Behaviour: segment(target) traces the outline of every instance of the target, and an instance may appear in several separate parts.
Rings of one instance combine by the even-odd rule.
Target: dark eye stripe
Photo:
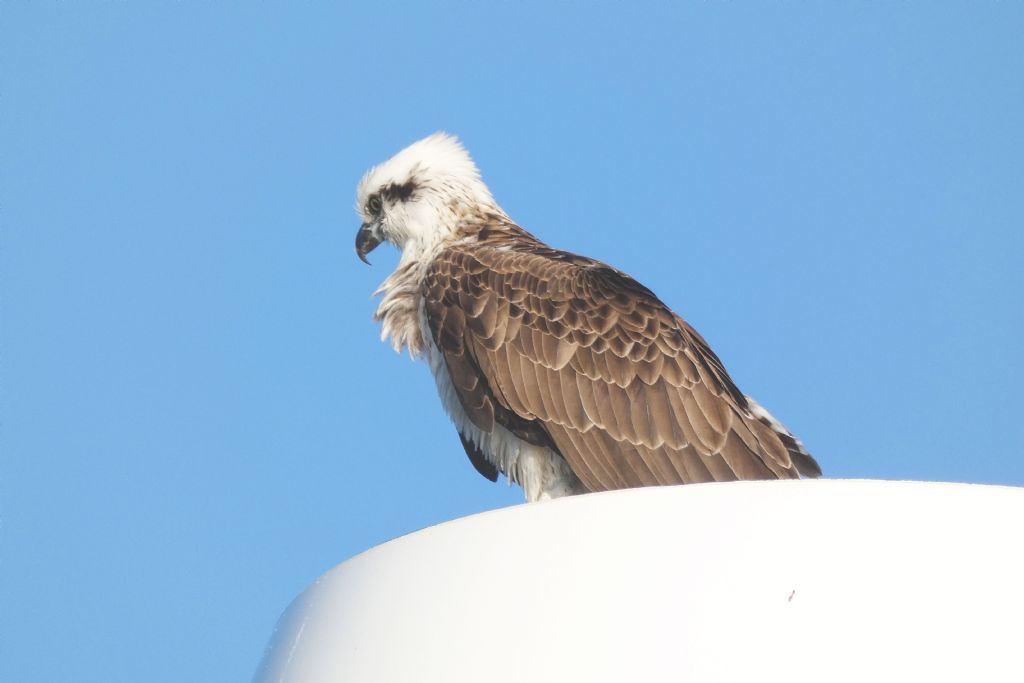
[[[406,201],[412,198],[416,191],[417,187],[414,181],[410,180],[402,184],[398,184],[392,183],[382,188],[380,194],[384,197],[392,201]]]

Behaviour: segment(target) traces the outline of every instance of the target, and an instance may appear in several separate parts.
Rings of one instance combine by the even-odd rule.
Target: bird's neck
[[[407,264],[416,262],[425,263],[430,261],[451,240],[455,230],[447,226],[432,226],[424,230],[410,231],[401,242],[395,243],[401,252],[399,268]]]
[[[424,262],[412,260],[407,261],[403,251],[403,257],[398,266],[381,284],[373,294],[382,296],[373,320],[381,322],[381,338],[391,343],[396,352],[407,350],[414,358],[422,355],[425,342],[420,319],[421,297],[421,285],[428,261]]]
[[[389,340],[396,351],[408,350],[414,357],[422,356],[428,342],[422,321],[421,300],[422,282],[431,263],[442,250],[459,243],[476,240],[488,227],[510,225],[510,220],[499,207],[492,205],[473,211],[464,211],[450,206],[443,224],[411,224],[400,240],[393,240],[402,253],[396,270],[384,280],[374,294],[383,297],[373,318],[381,323],[381,339]]]
[[[431,261],[449,244],[460,238],[455,229],[435,226],[425,230],[410,230],[401,242],[396,241],[396,245],[402,252],[396,269],[378,286],[375,295],[381,295],[381,300],[373,318],[381,323],[381,338],[390,342],[397,352],[407,351],[414,357],[422,356],[426,343],[421,318],[421,285]]]

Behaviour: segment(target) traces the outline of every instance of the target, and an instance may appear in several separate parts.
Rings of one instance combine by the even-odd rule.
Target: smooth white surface
[[[456,520],[388,542],[337,566],[300,595],[281,618],[256,677],[258,683],[461,681],[718,681],[927,680],[1024,681],[1024,489],[975,485],[826,480],[716,484],[626,490],[523,505]]]

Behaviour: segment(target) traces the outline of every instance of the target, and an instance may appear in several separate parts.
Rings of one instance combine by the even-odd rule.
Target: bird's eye
[[[372,195],[367,202],[367,210],[371,215],[375,215],[379,214],[382,208],[382,203],[381,198],[377,195]]]

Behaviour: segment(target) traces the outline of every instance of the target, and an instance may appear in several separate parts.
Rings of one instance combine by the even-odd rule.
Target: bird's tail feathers
[[[779,421],[750,396],[745,396],[750,410],[755,418],[773,430],[786,448],[794,465],[801,476],[812,478],[819,478],[822,474],[821,468],[799,439],[795,436]]]

